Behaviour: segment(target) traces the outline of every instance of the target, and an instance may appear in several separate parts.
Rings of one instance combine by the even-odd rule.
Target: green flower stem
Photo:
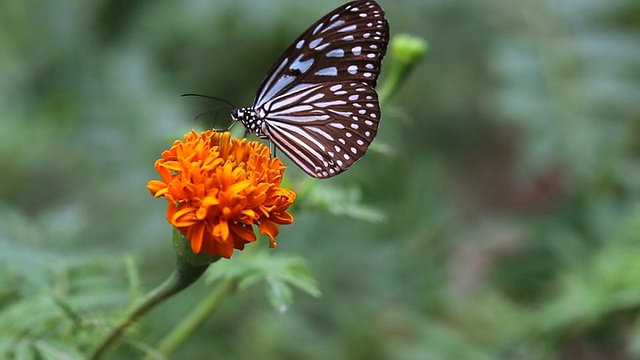
[[[386,104],[398,91],[403,84],[410,73],[425,56],[428,50],[428,45],[426,41],[418,37],[405,34],[399,34],[391,39],[388,50],[391,68],[389,70],[389,74],[384,84],[378,90],[380,104]]]
[[[140,302],[112,332],[109,336],[97,349],[90,359],[96,360],[102,358],[106,353],[119,339],[127,328],[138,319],[156,306],[187,287],[194,283],[204,272],[208,268],[209,264],[195,266],[183,260],[183,257],[178,256],[176,268],[166,281],[147,294],[145,298]]]
[[[208,315],[215,310],[225,297],[235,291],[236,287],[236,279],[225,279],[218,286],[209,296],[202,301],[198,307],[193,310],[190,314],[163,339],[157,349],[159,353],[166,357],[189,337],[190,334],[205,320],[210,316]]]

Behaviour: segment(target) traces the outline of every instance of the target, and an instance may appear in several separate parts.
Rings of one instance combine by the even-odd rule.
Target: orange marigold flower
[[[198,135],[193,129],[182,141],[176,140],[170,148],[162,153],[162,158],[156,161],[155,166],[162,180],[150,180],[147,186],[154,197],[163,197],[168,201],[167,220],[188,239],[194,253],[206,252],[214,256],[219,255],[230,259],[234,249],[243,249],[246,244],[257,239],[252,225],[258,225],[258,231],[270,237],[270,247],[276,247],[275,239],[279,232],[278,225],[293,223],[293,216],[286,211],[296,198],[295,191],[280,187],[285,167],[279,158],[271,158],[269,150],[263,143],[232,138],[229,132],[220,133],[208,130]]]

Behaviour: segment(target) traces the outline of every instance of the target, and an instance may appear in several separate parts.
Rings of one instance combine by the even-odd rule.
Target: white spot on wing
[[[344,56],[344,50],[340,49],[333,49],[325,54],[326,57],[339,57],[339,58]]]
[[[316,102],[314,105],[318,107],[327,107],[334,106],[345,105],[346,103],[346,101],[340,100],[332,100],[334,101],[320,102]]]
[[[355,30],[356,30],[357,26],[353,24],[342,28],[337,31],[339,32],[351,32]]]
[[[312,58],[307,59],[309,60],[303,61],[301,59],[303,55],[299,55],[297,59],[293,61],[290,67],[291,70],[298,70],[302,73],[304,73],[309,70],[309,69],[312,65],[314,63],[314,59]]]
[[[343,25],[346,22],[342,20],[339,20],[330,24],[327,28],[323,29],[321,33],[324,33],[336,27]],[[334,17],[336,16],[338,15],[334,15]],[[330,21],[332,21],[331,19]],[[333,17],[332,18],[333,20]]]
[[[316,71],[315,75],[322,76],[337,76],[338,72],[338,69],[335,67],[327,67],[329,68],[324,68],[317,71]]]
[[[318,24],[312,33],[313,34],[315,35],[322,27],[325,24],[321,23],[319,24]]]
[[[313,102],[320,99],[324,97],[326,95],[323,93],[318,93],[308,98],[303,101],[305,103]]]
[[[309,43],[309,48],[314,49],[316,49],[319,44],[323,41],[323,38],[317,38],[313,40]]]

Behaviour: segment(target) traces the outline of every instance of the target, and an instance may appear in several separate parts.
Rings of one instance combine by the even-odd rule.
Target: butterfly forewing
[[[263,81],[254,102],[254,107],[259,106],[275,96],[313,84],[335,81],[356,80],[375,87],[379,73],[381,61],[385,53],[388,40],[388,25],[384,17],[384,12],[375,1],[354,1],[341,6],[320,19],[295,40],[275,64]]]
[[[279,96],[265,103],[263,108],[269,115],[263,124],[262,132],[272,141],[302,169],[312,176],[320,178],[331,177],[345,170],[357,160],[363,156],[377,132],[380,111],[376,91],[365,83],[349,81],[318,84]]]

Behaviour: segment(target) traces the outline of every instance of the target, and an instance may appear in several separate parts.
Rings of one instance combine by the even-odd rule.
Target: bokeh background
[[[593,0],[382,0],[393,34],[408,33],[429,41],[429,54],[385,108],[373,150],[340,177],[311,183],[293,166],[286,174],[292,186],[314,187],[315,200],[302,198],[293,225],[283,227],[274,256],[285,254],[305,258],[323,293],[320,299],[295,291],[293,304],[284,314],[272,309],[259,284],[229,298],[170,358],[206,359],[640,359],[640,164],[640,2],[632,0],[601,1]],[[341,1],[247,0],[125,1],[26,1],[0,2],[0,351],[16,358],[64,358],[65,351],[75,355],[74,342],[90,342],[83,331],[93,326],[103,331],[133,296],[150,290],[173,270],[174,259],[164,201],[150,197],[145,182],[157,176],[152,165],[162,151],[192,128],[227,127],[229,109],[207,99],[181,98],[180,94],[193,92],[222,97],[244,107],[250,103],[264,74],[295,37]],[[151,348],[212,290],[204,280],[148,314],[114,356],[140,356],[144,343]],[[251,246],[267,247],[265,240]]]

